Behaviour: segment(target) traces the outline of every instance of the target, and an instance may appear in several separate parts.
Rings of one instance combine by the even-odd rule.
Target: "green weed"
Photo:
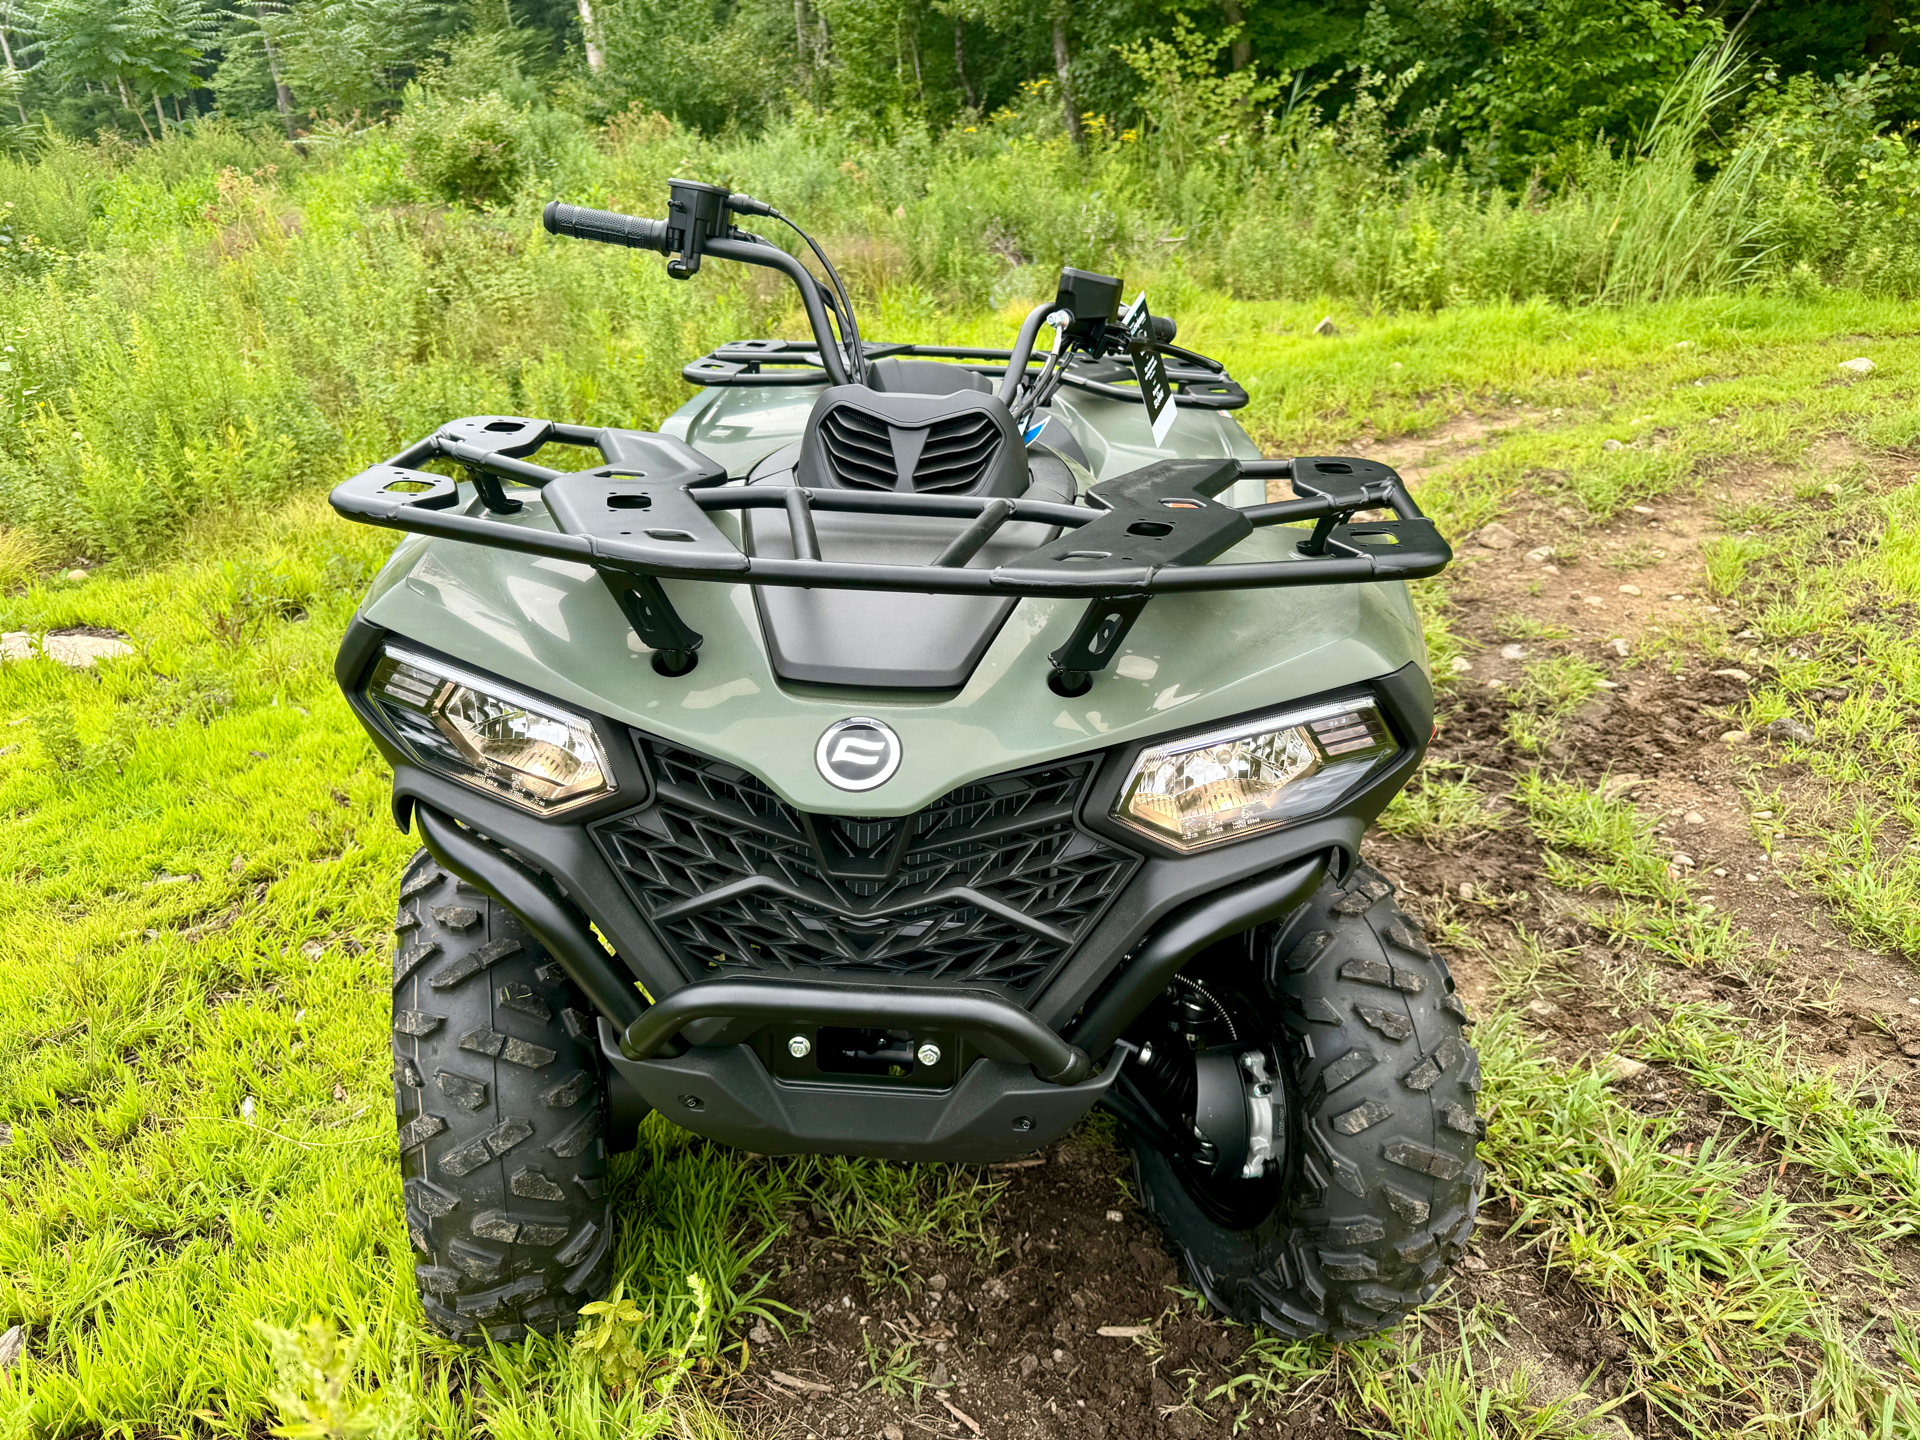
[[[1415,783],[1397,794],[1376,822],[1383,832],[1415,839],[1438,850],[1449,851],[1469,837],[1495,828],[1499,821],[1486,796],[1472,784],[1472,769],[1458,779],[1443,776],[1437,763],[1429,762]]]
[[[1605,675],[1597,666],[1574,654],[1563,654],[1526,662],[1520,679],[1507,693],[1511,708],[1505,727],[1507,736],[1522,752],[1533,753],[1543,750],[1558,736],[1561,724],[1601,688]]]
[[[1773,1192],[1747,1193],[1747,1168],[1723,1140],[1683,1147],[1673,1140],[1678,1123],[1671,1117],[1642,1119],[1610,1095],[1602,1074],[1583,1064],[1570,1068],[1532,1049],[1512,1016],[1501,1015],[1476,1030],[1486,1079],[1489,1134],[1483,1146],[1492,1188],[1512,1214],[1511,1233],[1528,1239],[1548,1264],[1590,1290],[1632,1339],[1638,1394],[1685,1429],[1716,1431],[1723,1406],[1766,1404],[1769,1387],[1799,1387],[1799,1374],[1782,1347],[1813,1342],[1818,1333],[1814,1309],[1793,1248],[1797,1235],[1788,1205]]]
[[[1643,1054],[1679,1065],[1696,1082],[1724,1101],[1732,1115],[1766,1129],[1777,1140],[1785,1159],[1814,1169],[1853,1229],[1877,1241],[1921,1232],[1921,1157],[1902,1124],[1858,1083],[1848,1085],[1793,1058],[1786,1028],[1765,1029],[1718,1006],[1686,1002],[1634,1042]]]

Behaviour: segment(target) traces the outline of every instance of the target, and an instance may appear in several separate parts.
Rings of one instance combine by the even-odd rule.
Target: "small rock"
[[[1106,1220],[1111,1223],[1117,1223],[1123,1221],[1123,1213],[1117,1210],[1108,1210],[1105,1214]]]
[[[1462,882],[1457,889],[1457,893],[1460,899],[1465,900],[1471,900],[1474,893],[1473,887],[1470,883]]]
[[[48,657],[70,668],[80,669],[93,667],[98,660],[130,655],[134,649],[123,640],[108,637],[88,635],[49,635],[42,641],[42,648]]]
[[[1499,654],[1503,660],[1519,661],[1524,659],[1528,653],[1525,647],[1517,643],[1511,643],[1501,647]]]
[[[1720,738],[1724,743],[1733,744],[1745,744],[1751,737],[1746,730],[1733,730],[1721,734]]]
[[[1558,575],[1560,571],[1559,567],[1550,563],[1546,563],[1541,566],[1544,573],[1552,575]]]
[[[325,943],[318,939],[310,939],[301,945],[299,954],[311,961],[316,961],[325,953]]]
[[[935,1293],[943,1292],[949,1283],[944,1274],[937,1273],[926,1280],[926,1289]]]
[[[1033,1375],[1039,1366],[1039,1359],[1030,1353],[1021,1356],[1018,1363],[1021,1374],[1024,1379]]]
[[[1677,869],[1687,869],[1694,868],[1696,863],[1693,857],[1681,852],[1677,852],[1671,857],[1670,866]]]
[[[1340,332],[1330,316],[1326,316],[1313,327],[1312,333],[1316,335],[1330,337],[1338,335]]]
[[[1831,496],[1835,496],[1841,494],[1841,488],[1838,483],[1830,482],[1822,487],[1822,493]]]
[[[748,1333],[748,1338],[753,1345],[764,1347],[773,1343],[776,1334],[767,1326],[764,1320],[757,1320]]]
[[[931,1374],[931,1380],[936,1387],[948,1387],[953,1383],[951,1374],[943,1361],[937,1361]]]
[[[1523,558],[1529,563],[1540,564],[1549,561],[1554,553],[1551,546],[1541,546],[1526,552]]]
[[[244,1121],[251,1124],[254,1118],[256,1107],[255,1099],[251,1095],[244,1097],[239,1107],[239,1112]]]
[[[1629,507],[1633,513],[1645,516],[1653,516],[1657,515],[1657,511],[1650,507],[1636,504]]]
[[[904,1433],[901,1427],[894,1424],[888,1424],[882,1428],[881,1434],[885,1441],[904,1441]]]
[[[1839,368],[1857,375],[1865,375],[1871,373],[1875,368],[1874,362],[1866,357],[1857,357],[1839,363]]]
[[[1717,867],[1712,870],[1713,875],[1721,877],[1726,877],[1729,873],[1724,867]]]
[[[1625,1056],[1615,1056],[1610,1059],[1603,1068],[1603,1072],[1610,1083],[1620,1083],[1636,1079],[1648,1071],[1649,1067],[1644,1063]]]
[[[1474,536],[1476,543],[1488,548],[1498,550],[1512,549],[1519,541],[1520,537],[1513,531],[1497,522],[1493,522],[1481,528]]]
[[[1631,584],[1623,584],[1618,587],[1618,591],[1620,594],[1637,597],[1642,594],[1641,590],[1637,585]]]
[[[1611,438],[1603,440],[1602,447],[1604,451],[1618,451],[1625,448],[1624,443],[1617,439]]]
[[[235,854],[228,870],[231,875],[240,875],[246,868],[246,857],[241,854]]]
[[[1583,598],[1583,603],[1592,606],[1599,606],[1603,604],[1602,597],[1595,595],[1588,595]]]
[[[1487,1262],[1478,1256],[1470,1254],[1463,1257],[1461,1263],[1465,1269],[1477,1272],[1485,1272],[1488,1268]]]
[[[1629,643],[1625,638],[1617,637],[1609,639],[1606,643],[1607,648],[1620,657],[1624,658],[1628,656],[1631,648]]]
[[[1674,348],[1680,350],[1689,349],[1693,347],[1693,342],[1686,340],[1682,340],[1674,343]]]
[[[16,1367],[24,1354],[25,1342],[25,1331],[22,1325],[16,1324],[0,1335],[0,1371],[11,1371]]]
[[[1744,670],[1737,668],[1719,669],[1712,672],[1713,676],[1731,679],[1744,684],[1752,683],[1752,676]]]
[[[1472,670],[1471,662],[1463,657],[1456,656],[1449,661],[1449,670],[1456,674],[1463,674]]]
[[[1766,820],[1771,820],[1774,816],[1774,812],[1770,809],[1755,810],[1752,814],[1755,819]]]
[[[1540,1018],[1547,1018],[1560,1014],[1560,1008],[1552,1002],[1542,998],[1536,998],[1528,1003],[1525,1009],[1531,1014]]]
[[[70,582],[83,582],[89,579],[89,572],[83,569],[76,568],[67,572],[66,577]]]
[[[1783,717],[1767,724],[1763,733],[1770,739],[1801,744],[1811,744],[1815,738],[1814,734],[1805,724],[1791,717]]]
[[[1700,825],[1705,824],[1705,818],[1701,813],[1693,811],[1688,811],[1683,818],[1685,823],[1689,825]]]

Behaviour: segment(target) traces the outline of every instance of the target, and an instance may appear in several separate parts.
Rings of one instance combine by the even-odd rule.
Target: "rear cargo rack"
[[[1156,596],[1211,591],[1369,583],[1430,577],[1448,565],[1453,552],[1390,467],[1354,457],[1166,460],[1093,484],[1075,505],[1016,499],[727,483],[725,469],[679,440],[653,433],[574,426],[523,417],[481,416],[456,421],[336,487],[329,503],[350,521],[590,565],[600,574],[662,675],[693,670],[702,639],[675,611],[661,580],[1091,601],[1066,644],[1052,653],[1048,683],[1059,695],[1082,695],[1113,656],[1148,602]],[[923,565],[863,563],[823,559],[813,517],[816,511],[942,517],[970,522]],[[713,511],[785,510],[793,558],[747,555],[712,521]],[[1258,527],[1312,522],[1312,530],[1286,559],[1210,564]],[[1036,522],[1059,534],[1013,561],[989,569],[968,564],[1010,522]],[[1288,479],[1299,498],[1241,507],[1213,499],[1242,477]],[[572,471],[549,469],[525,458],[549,443],[595,449],[604,463]],[[508,493],[506,482],[539,488],[555,530],[512,518],[524,503]],[[461,465],[477,494],[464,504],[456,480],[417,468],[437,459]],[[1392,512],[1392,520],[1356,518],[1376,509]]]
[[[684,366],[682,378],[697,386],[822,386],[835,383],[822,365],[816,342],[775,339],[755,339],[728,343]],[[1220,362],[1170,343],[1151,345],[1163,357],[1174,403],[1182,408],[1233,410],[1248,405],[1249,395]],[[1065,387],[1109,399],[1141,404],[1141,393],[1126,354],[1096,358],[1080,354],[1062,369],[1059,380]],[[906,358],[962,362],[961,368],[986,377],[1004,377],[1015,352],[1004,349],[869,342],[862,347],[867,360]],[[1025,369],[1030,376],[1040,375],[1045,359],[1033,359]]]

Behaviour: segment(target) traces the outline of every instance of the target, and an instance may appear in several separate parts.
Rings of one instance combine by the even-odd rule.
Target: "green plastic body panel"
[[[889,817],[914,812],[960,784],[1021,766],[1200,727],[1226,716],[1268,709],[1426,661],[1422,629],[1401,583],[1219,592],[1161,597],[1148,606],[1115,661],[1082,697],[1063,700],[1047,687],[1048,653],[1067,641],[1085,601],[1022,599],[961,690],[938,693],[783,685],[772,673],[750,587],[710,582],[663,582],[678,611],[705,639],[695,671],[679,678],[661,677],[592,568],[455,542],[409,537],[398,546],[372,587],[362,613],[375,624],[515,683],[742,767],[801,810]],[[1054,410],[1074,428],[1100,479],[1166,456],[1258,455],[1243,431],[1222,413],[1183,409],[1167,445],[1154,450],[1140,407],[1069,394]],[[742,475],[760,458],[797,438],[816,390],[798,387],[732,387],[702,392],[663,426]],[[826,726],[855,714],[882,719],[900,734],[903,757],[894,777],[858,796],[832,787],[815,768],[815,745]],[[1220,560],[1286,560],[1305,530],[1274,526],[1254,533]],[[527,503],[513,523],[552,528],[535,491],[516,491]],[[715,518],[733,535],[738,518],[722,512]]]

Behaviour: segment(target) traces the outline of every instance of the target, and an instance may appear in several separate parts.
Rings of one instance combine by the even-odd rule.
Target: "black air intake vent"
[[[829,411],[821,420],[820,434],[834,473],[845,484],[853,487],[893,491],[896,487],[897,475],[890,429],[885,423],[850,407],[842,406]]]
[[[914,489],[919,492],[965,491],[977,486],[995,460],[1002,439],[989,414],[973,412],[938,421],[929,428],[914,471]]]

